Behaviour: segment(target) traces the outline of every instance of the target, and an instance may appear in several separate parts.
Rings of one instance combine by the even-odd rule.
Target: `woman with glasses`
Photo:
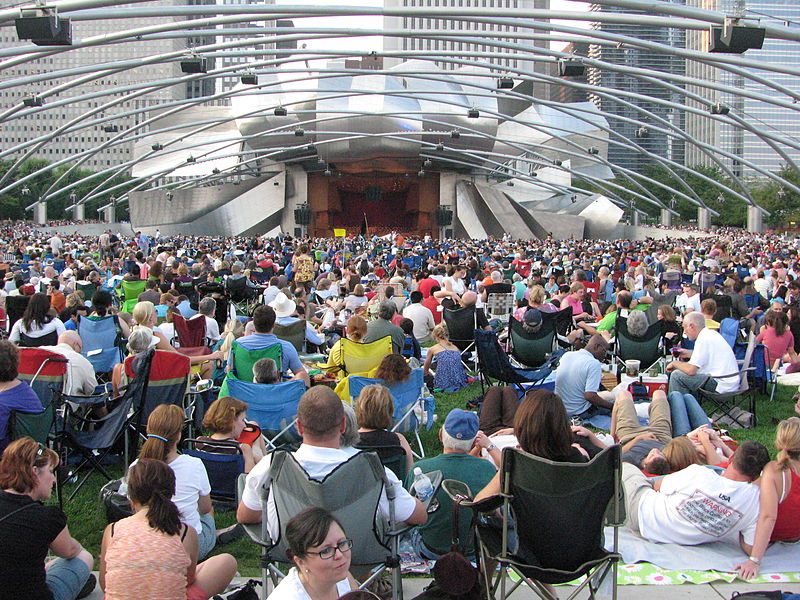
[[[286,524],[287,553],[295,565],[269,596],[269,600],[327,600],[340,597],[358,587],[358,583],[349,572],[351,557],[352,540],[347,537],[342,527],[331,513],[321,508],[309,508],[299,513]]]
[[[0,537],[0,600],[22,598],[29,600],[72,600],[85,597],[95,588],[96,580],[91,574],[94,559],[69,532],[66,515],[58,506],[42,504],[50,497],[56,478],[54,472],[59,462],[58,454],[29,437],[23,437],[10,444],[5,450],[0,461]],[[46,563],[48,551],[58,557]]]
[[[134,515],[106,526],[102,540],[99,571],[100,584],[105,593],[105,600],[151,599],[166,600],[206,600],[216,594],[222,593],[235,575],[237,567],[236,559],[228,554],[220,554],[198,564],[198,536],[194,528],[182,523],[178,507],[170,500],[175,492],[175,474],[164,462],[152,459],[140,459],[128,471],[128,493]]]

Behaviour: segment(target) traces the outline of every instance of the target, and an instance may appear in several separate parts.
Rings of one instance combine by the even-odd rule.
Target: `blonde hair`
[[[355,407],[355,413],[357,421],[360,427],[371,429],[387,429],[391,426],[394,409],[392,397],[388,388],[379,384],[375,384],[364,387],[356,400]]]
[[[579,281],[575,281],[570,285],[569,292],[571,294],[576,292],[582,289],[586,289],[583,283]]]
[[[132,313],[133,318],[138,325],[149,327],[156,314],[154,304],[149,301],[139,301],[135,306]]]
[[[693,464],[702,464],[699,453],[693,442],[685,436],[679,436],[669,441],[663,449],[663,453],[670,465],[672,472],[681,470]]]
[[[234,318],[227,321],[221,336],[223,340],[219,350],[226,354],[227,354],[231,347],[234,340],[244,335],[245,329],[245,325],[238,319]]]
[[[800,460],[800,417],[792,417],[780,422],[777,428],[775,446],[778,451],[776,460],[781,470],[789,468],[789,460]]]
[[[449,341],[449,332],[446,324],[442,323],[436,325],[431,332],[431,336],[435,339],[440,340]]]
[[[546,296],[545,291],[543,287],[539,285],[535,285],[530,288],[529,295],[529,303],[533,303],[537,305],[540,305],[544,303]]]

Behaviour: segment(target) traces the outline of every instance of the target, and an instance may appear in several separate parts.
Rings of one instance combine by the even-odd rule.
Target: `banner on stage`
[[[333,229],[334,237],[346,237],[346,229],[342,229],[337,228]]]

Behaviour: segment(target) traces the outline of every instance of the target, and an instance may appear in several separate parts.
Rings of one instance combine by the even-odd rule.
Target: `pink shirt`
[[[573,312],[573,316],[575,316],[585,312],[582,303],[571,294],[565,297],[565,301],[567,305],[572,307]],[[565,308],[562,302],[562,309]]]
[[[764,344],[768,351],[768,355],[767,359],[770,367],[774,364],[774,361],[782,358],[789,348],[794,348],[794,340],[792,332],[787,328],[782,336],[776,336],[776,330],[772,327],[765,327],[755,340]]]

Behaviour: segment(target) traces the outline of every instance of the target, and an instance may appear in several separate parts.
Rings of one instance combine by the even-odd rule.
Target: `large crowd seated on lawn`
[[[727,397],[739,391],[742,347],[759,343],[768,373],[800,371],[800,240],[792,236],[727,229],[705,238],[675,227],[669,239],[597,240],[432,239],[384,231],[333,238],[174,236],[125,235],[111,229],[98,236],[46,234],[30,223],[1,222],[0,227],[0,327],[7,340],[0,341],[0,580],[0,598],[72,599],[87,596],[96,585],[91,569],[97,569],[107,598],[208,598],[224,590],[237,570],[231,554],[208,556],[212,549],[244,535],[244,526],[267,519],[272,536],[279,531],[275,501],[262,502],[276,444],[286,444],[310,478],[320,480],[361,452],[377,451],[392,490],[393,516],[411,527],[404,538],[420,559],[433,561],[450,551],[452,503],[440,488],[430,511],[411,491],[415,467],[466,483],[478,500],[500,493],[503,448],[511,447],[555,462],[586,463],[614,444],[620,444],[628,528],[649,541],[694,545],[721,541],[741,548],[741,560],[729,567],[745,578],[756,577],[770,542],[800,540],[800,417],[800,400],[786,408],[775,434],[776,461],[758,441],[735,443],[723,431],[756,418],[746,411],[724,410],[710,419],[705,396]],[[82,437],[45,435],[42,443],[18,432],[13,418],[46,410],[30,366],[54,354],[65,366],[63,419],[53,426],[96,432],[112,426],[113,416],[143,368],[180,387],[179,402],[144,404],[140,412],[143,443],[119,487],[131,502],[104,532],[100,557],[92,557],[70,533],[64,511],[50,499],[59,462]],[[285,525],[293,568],[273,597],[327,599],[355,588],[349,555],[354,544],[336,518],[319,507],[301,513]],[[441,452],[418,460],[413,432],[395,433],[395,403],[413,381],[422,400],[444,397],[486,375],[475,355],[475,330],[484,330],[507,357],[508,385],[491,385],[475,403],[437,416]],[[217,530],[211,498],[215,493],[204,461],[185,451],[187,433],[194,432],[196,450],[239,457],[246,479],[235,509],[239,525]],[[644,391],[619,383],[617,339],[646,340],[651,331],[658,339],[659,362],[639,367],[664,383],[660,389]],[[296,427],[279,432],[248,418],[254,403],[292,398]],[[513,350],[515,332],[532,338],[555,327],[544,365],[520,363]],[[681,506],[702,497],[715,497],[729,517],[722,527]],[[430,402],[413,414],[419,428],[432,419]],[[354,350],[366,366],[356,373],[347,361]],[[466,340],[455,332],[460,316],[468,315]],[[110,335],[97,347],[100,325],[108,323]],[[386,492],[376,510],[389,519]]]

